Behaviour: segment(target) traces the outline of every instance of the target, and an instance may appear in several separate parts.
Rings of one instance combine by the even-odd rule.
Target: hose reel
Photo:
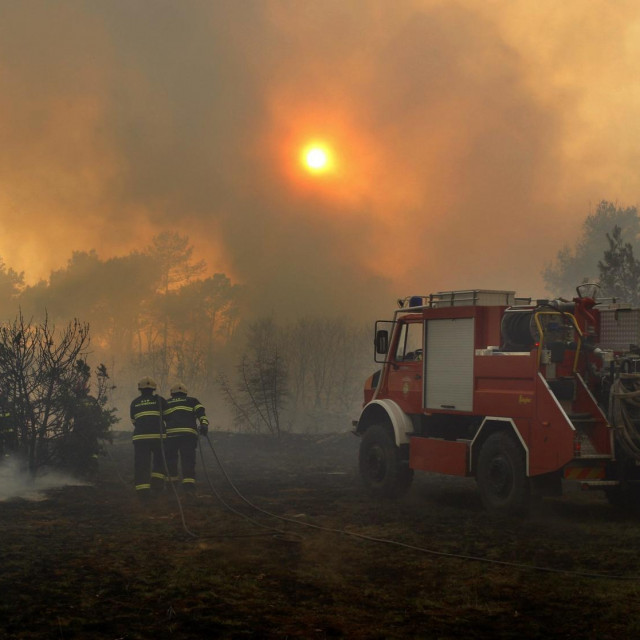
[[[617,437],[617,441],[626,454],[640,462],[640,373],[620,373],[611,388],[610,417]]]

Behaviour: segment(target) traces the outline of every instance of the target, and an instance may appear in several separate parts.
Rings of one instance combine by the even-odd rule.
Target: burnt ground
[[[219,433],[209,436],[228,475],[249,506],[230,488],[205,440],[199,465],[199,496],[180,507],[171,491],[147,508],[137,503],[132,486],[132,447],[127,434],[110,447],[95,485],[52,488],[40,502],[16,498],[1,502],[0,638],[100,639],[295,638],[569,638],[592,639],[640,637],[640,516],[617,511],[598,493],[581,493],[568,486],[564,497],[544,500],[524,519],[493,516],[482,510],[473,480],[421,474],[406,497],[394,502],[374,502],[363,493],[357,475],[357,439],[350,434],[284,437],[280,443],[265,437]]]

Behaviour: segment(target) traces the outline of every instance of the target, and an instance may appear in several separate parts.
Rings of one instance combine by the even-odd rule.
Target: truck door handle
[[[421,374],[415,374],[415,378],[416,380],[420,380],[422,378]]]

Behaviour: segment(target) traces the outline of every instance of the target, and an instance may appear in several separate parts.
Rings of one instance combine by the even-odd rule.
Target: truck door
[[[424,325],[421,319],[410,322],[402,322],[398,328],[399,335],[394,351],[391,355],[388,376],[388,396],[401,406],[405,413],[420,413],[422,406],[422,397]]]
[[[471,411],[473,406],[474,325],[474,318],[459,318],[455,319],[435,319],[427,321],[426,330],[426,355],[425,369],[426,373],[425,390],[426,408],[465,411]]]

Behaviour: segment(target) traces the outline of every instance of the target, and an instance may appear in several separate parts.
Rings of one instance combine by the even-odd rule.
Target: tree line
[[[81,361],[89,360],[109,371],[109,404],[128,430],[128,404],[136,392],[136,380],[142,375],[151,375],[164,391],[177,379],[185,383],[190,392],[204,400],[220,427],[279,433],[284,430],[325,431],[346,429],[362,398],[361,384],[371,369],[371,329],[339,317],[297,318],[285,322],[246,316],[246,288],[233,282],[223,273],[205,276],[206,264],[195,259],[189,237],[165,231],[152,238],[148,247],[124,256],[102,259],[94,250],[74,252],[65,267],[52,272],[47,280],[25,286],[24,276],[0,262],[0,319],[4,326],[27,322],[33,331],[57,325],[82,337]]]
[[[362,385],[372,366],[372,340],[370,327],[356,325],[343,318],[298,318],[289,324],[278,325],[270,318],[259,319],[248,326],[245,338],[245,347],[231,375],[223,373],[217,377],[227,403],[233,408],[233,420],[236,428],[279,435],[282,431],[299,430],[310,432],[341,430],[350,424],[350,418],[357,414],[362,400]]]
[[[548,290],[554,295],[571,297],[577,285],[586,282],[595,282],[600,284],[602,297],[615,299],[633,306],[640,306],[640,261],[636,256],[640,250],[640,220],[636,206],[625,207],[603,200],[597,206],[594,212],[587,216],[573,246],[566,244],[558,252],[555,260],[545,268],[542,274]]]
[[[17,307],[27,317],[42,318],[44,313],[55,322],[78,318],[91,327],[92,345],[101,360],[111,363],[122,373],[128,370],[148,370],[156,376],[160,385],[165,385],[170,378],[207,380],[211,378],[215,350],[232,337],[238,321],[237,312],[243,290],[223,274],[201,277],[205,267],[204,261],[195,261],[188,237],[166,232],[156,235],[145,250],[124,256],[102,260],[95,251],[75,251],[64,269],[53,271],[48,280],[24,287],[23,276],[3,265],[0,269],[0,290],[6,293],[1,310],[5,321],[14,316]]]
[[[332,431],[346,429],[361,405],[363,380],[372,372],[371,326],[361,326],[343,317],[301,317],[282,322],[269,317],[247,319],[245,290],[222,273],[205,276],[206,263],[194,259],[189,237],[165,231],[152,238],[148,248],[104,260],[94,251],[75,251],[64,268],[52,272],[48,280],[26,286],[23,276],[0,261],[0,412],[8,402],[15,421],[21,450],[32,469],[49,464],[70,468],[82,462],[88,470],[98,442],[109,437],[110,429],[122,418],[125,431],[129,428],[127,409],[140,375],[151,375],[164,390],[178,379],[207,404],[215,426],[276,434],[286,431]],[[577,284],[591,280],[601,283],[602,295],[640,306],[640,261],[635,257],[640,247],[640,220],[636,207],[621,207],[603,200],[586,218],[574,246],[565,245],[541,275],[552,295],[571,296]],[[87,455],[75,456],[69,452],[81,449]]]

